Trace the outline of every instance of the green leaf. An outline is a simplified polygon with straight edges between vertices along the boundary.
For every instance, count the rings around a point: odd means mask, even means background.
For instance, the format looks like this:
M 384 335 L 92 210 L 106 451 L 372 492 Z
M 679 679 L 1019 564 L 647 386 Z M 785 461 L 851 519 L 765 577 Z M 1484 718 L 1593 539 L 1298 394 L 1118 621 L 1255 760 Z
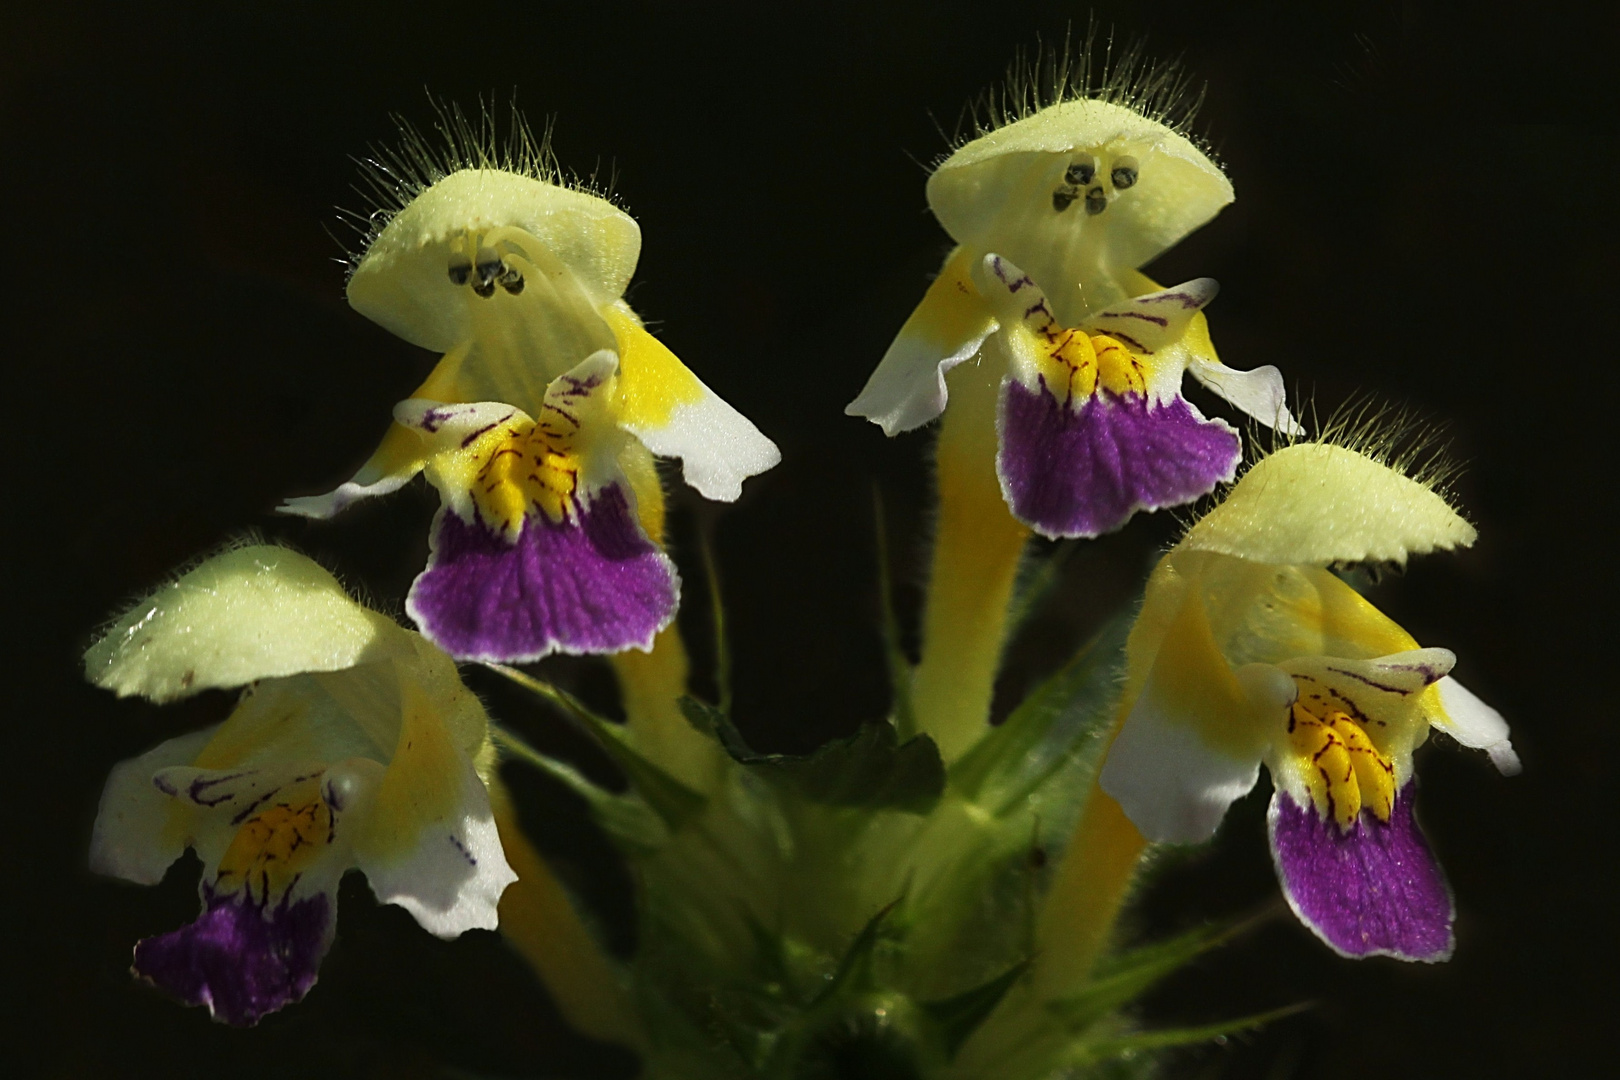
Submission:
M 1065 665 L 1029 694 L 1001 725 L 993 729 L 951 768 L 951 782 L 963 795 L 999 816 L 1018 806 L 1067 764 L 1094 769 L 1105 747 L 1117 693 L 1116 674 L 1123 661 L 1124 646 L 1133 618 L 1123 613 L 1113 619 Z
M 1082 543 L 1074 539 L 1066 539 L 1052 545 L 1042 554 L 1040 543 L 1027 546 L 1016 579 L 1006 618 L 1006 640 L 1012 641 L 1030 618 L 1038 612 L 1060 583 L 1064 567 L 1083 547 Z
M 567 692 L 516 669 L 497 664 L 485 664 L 491 669 L 533 692 L 557 707 L 597 742 L 624 772 L 631 786 L 672 831 L 678 828 L 706 806 L 705 798 L 643 756 L 630 745 L 628 734 L 623 727 L 597 715 Z
M 1072 1031 L 1084 1031 L 1119 1008 L 1138 998 L 1155 984 L 1202 954 L 1242 933 L 1269 916 L 1270 912 L 1226 926 L 1202 928 L 1162 942 L 1140 947 L 1105 958 L 1099 962 L 1088 984 L 1080 992 L 1046 1004 L 1047 1010 Z
M 755 753 L 747 744 L 732 722 L 728 713 L 717 706 L 709 704 L 689 695 L 683 695 L 678 701 L 678 705 L 688 722 L 700 732 L 718 741 L 731 757 L 739 763 L 744 764 L 765 760 L 764 756 Z
M 1065 1065 L 1074 1066 L 1120 1058 L 1130 1055 L 1219 1040 L 1236 1033 L 1253 1029 L 1311 1008 L 1311 1003 L 1300 1003 L 1244 1017 L 1200 1026 L 1145 1031 L 1099 1039 L 1083 1040 L 1073 1046 L 1063 1059 Z
M 919 1007 L 940 1026 L 947 1056 L 954 1057 L 958 1049 L 999 1004 L 1007 992 L 1023 975 L 1031 961 L 1025 960 L 987 982 L 953 997 L 933 1002 L 921 1002 Z
M 619 795 L 605 790 L 589 780 L 570 765 L 552 758 L 536 750 L 516 735 L 491 723 L 491 736 L 504 756 L 521 761 L 548 774 L 585 799 L 595 819 L 612 838 L 623 846 L 645 852 L 655 851 L 668 839 L 668 828 L 642 798 Z
M 812 1009 L 825 1003 L 844 992 L 867 992 L 877 988 L 872 969 L 872 958 L 884 922 L 900 903 L 900 899 L 896 899 L 877 912 L 863 927 L 843 956 L 833 977 L 811 1003 Z
M 931 738 L 922 734 L 898 746 L 895 728 L 886 721 L 867 724 L 848 739 L 833 741 L 806 758 L 788 758 L 759 766 L 774 771 L 797 786 L 806 798 L 829 805 L 871 810 L 890 809 L 926 815 L 933 807 L 945 789 L 945 769 L 937 747 Z
M 887 721 L 865 724 L 854 735 L 828 743 L 805 756 L 759 754 L 750 748 L 727 716 L 716 708 L 688 696 L 681 699 L 680 705 L 690 724 L 719 741 L 736 762 L 790 795 L 830 806 L 871 810 L 889 809 L 921 814 L 929 813 L 945 789 L 945 769 L 936 745 L 929 736 L 918 736 L 899 744 L 894 726 Z

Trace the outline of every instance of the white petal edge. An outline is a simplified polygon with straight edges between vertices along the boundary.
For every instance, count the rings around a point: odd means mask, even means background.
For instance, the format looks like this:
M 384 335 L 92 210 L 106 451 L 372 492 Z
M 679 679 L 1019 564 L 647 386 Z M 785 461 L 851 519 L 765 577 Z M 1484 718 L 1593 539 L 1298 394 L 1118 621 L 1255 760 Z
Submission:
M 284 514 L 322 520 L 331 518 L 361 499 L 386 495 L 400 489 L 416 475 L 415 470 L 405 473 L 390 474 L 369 483 L 361 479 L 369 470 L 362 469 L 356 476 L 332 491 L 321 495 L 289 497 L 277 506 L 277 511 Z
M 684 481 L 705 497 L 714 501 L 733 502 L 740 496 L 742 481 L 776 466 L 782 458 L 779 449 L 750 421 L 701 382 L 702 395 L 698 400 L 677 404 L 664 425 L 625 427 L 656 455 L 682 459 Z
M 495 929 L 498 925 L 497 905 L 503 891 L 518 878 L 505 859 L 485 787 L 470 763 L 461 757 L 463 793 L 459 820 L 438 823 L 424 830 L 414 850 L 399 861 L 360 855 L 357 861 L 379 902 L 396 904 L 408 910 L 423 928 L 442 938 L 453 938 L 470 929 Z
M 891 344 L 861 392 L 845 409 L 846 415 L 861 417 L 878 424 L 887 436 L 893 436 L 927 424 L 942 414 L 949 400 L 945 376 L 950 370 L 973 357 L 999 324 L 991 322 L 983 332 L 966 340 L 953 352 L 941 357 L 927 342 L 903 333 Z
M 1286 404 L 1286 390 L 1280 370 L 1276 366 L 1268 365 L 1246 371 L 1235 370 L 1219 362 L 1194 356 L 1188 363 L 1188 370 L 1198 382 L 1242 412 L 1268 427 L 1291 436 L 1303 435 L 1306 431 L 1292 416 Z
M 1502 714 L 1484 702 L 1450 675 L 1439 680 L 1437 687 L 1445 714 L 1444 722 L 1436 725 L 1450 734 L 1464 746 L 1485 750 L 1500 773 L 1505 776 L 1518 775 L 1522 770 L 1522 764 L 1509 739 L 1509 726 Z
M 167 822 L 175 801 L 156 787 L 152 778 L 163 769 L 192 763 L 220 726 L 215 726 L 168 740 L 143 754 L 119 763 L 110 771 L 93 827 L 88 862 L 91 872 L 150 886 L 161 881 L 168 867 L 185 851 L 186 840 L 168 836 Z
M 1154 703 L 1150 687 L 1136 703 L 1108 752 L 1098 780 L 1102 790 L 1119 802 L 1126 814 L 1147 839 L 1158 842 L 1187 843 L 1202 842 L 1212 837 L 1231 803 L 1249 792 L 1258 780 L 1260 759 L 1240 760 L 1221 753 L 1204 742 L 1189 724 L 1177 722 Z

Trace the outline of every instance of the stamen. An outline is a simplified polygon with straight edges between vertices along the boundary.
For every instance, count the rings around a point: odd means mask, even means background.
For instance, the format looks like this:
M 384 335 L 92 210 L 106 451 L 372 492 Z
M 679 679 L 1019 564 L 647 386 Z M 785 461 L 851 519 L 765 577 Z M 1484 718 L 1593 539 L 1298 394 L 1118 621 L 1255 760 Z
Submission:
M 1096 186 L 1087 191 L 1085 199 L 1085 206 L 1088 214 L 1095 215 L 1102 213 L 1107 207 L 1107 198 L 1101 186 Z
M 505 272 L 506 267 L 499 255 L 489 249 L 481 249 L 478 253 L 476 267 L 479 283 L 483 284 L 492 283 Z
M 468 283 L 472 270 L 471 260 L 462 255 L 452 258 L 448 271 L 448 277 L 452 284 L 459 287 Z
M 1070 163 L 1065 174 L 1065 179 L 1068 184 L 1079 187 L 1084 187 L 1092 182 L 1096 171 L 1095 159 L 1088 155 L 1084 155 Z
M 1075 188 L 1064 186 L 1053 191 L 1052 200 L 1054 210 L 1060 213 L 1066 210 L 1079 196 L 1079 192 Z
M 1134 157 L 1127 156 L 1116 160 L 1110 175 L 1111 182 L 1117 191 L 1129 188 L 1137 182 L 1139 167 L 1137 161 Z

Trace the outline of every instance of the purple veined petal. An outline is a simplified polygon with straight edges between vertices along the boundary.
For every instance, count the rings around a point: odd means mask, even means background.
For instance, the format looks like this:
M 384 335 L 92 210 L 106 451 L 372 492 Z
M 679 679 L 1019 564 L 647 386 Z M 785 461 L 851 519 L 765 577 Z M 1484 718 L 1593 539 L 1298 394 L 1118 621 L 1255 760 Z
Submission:
M 602 488 L 575 514 L 558 523 L 531 509 L 515 541 L 510 543 L 477 519 L 469 523 L 447 508 L 436 519 L 430 565 L 416 580 L 407 599 L 407 610 L 428 638 L 458 659 L 509 662 L 532 661 L 550 653 L 610 653 L 632 648 L 649 649 L 654 636 L 673 619 L 679 598 L 679 577 L 671 561 L 644 534 L 621 487 L 615 483 Z
M 316 981 L 319 964 L 330 946 L 335 923 L 335 899 L 322 891 L 295 901 L 286 893 L 280 901 L 266 904 L 253 900 L 249 888 L 219 894 L 204 885 L 205 910 L 195 922 L 183 928 L 139 941 L 134 951 L 134 973 L 187 1004 L 207 1006 L 216 1019 L 237 1026 L 250 1026 L 266 1015 L 301 999 Z
M 1410 783 L 1397 795 L 1388 824 L 1364 811 L 1349 831 L 1318 815 L 1313 805 L 1301 805 L 1281 789 L 1273 797 L 1268 816 L 1272 853 L 1284 894 L 1297 916 L 1337 953 L 1353 958 L 1382 955 L 1434 963 L 1448 959 L 1452 952 L 1454 905 L 1446 880 L 1414 818 L 1415 783 Z
M 1003 492 L 1013 515 L 1047 537 L 1092 537 L 1118 529 L 1138 510 L 1153 510 L 1188 503 L 1233 477 L 1242 453 L 1238 437 L 1226 423 L 1204 419 L 1179 395 L 1157 403 L 1136 394 L 1118 396 L 1106 391 L 1062 404 L 1043 384 L 1033 389 L 1010 377 L 1003 384 L 998 420 L 1000 437 L 997 464 Z

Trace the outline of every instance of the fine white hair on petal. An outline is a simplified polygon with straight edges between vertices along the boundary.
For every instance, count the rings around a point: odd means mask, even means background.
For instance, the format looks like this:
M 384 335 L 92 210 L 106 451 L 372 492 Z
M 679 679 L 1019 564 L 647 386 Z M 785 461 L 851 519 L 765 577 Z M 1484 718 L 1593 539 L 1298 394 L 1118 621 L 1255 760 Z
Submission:
M 1289 436 L 1303 435 L 1306 431 L 1291 414 L 1286 404 L 1286 392 L 1280 369 L 1269 365 L 1246 371 L 1233 369 L 1219 362 L 1200 357 L 1193 357 L 1187 368 L 1198 382 L 1259 423 Z
M 1471 545 L 1478 534 L 1433 489 L 1372 458 L 1347 447 L 1312 442 L 1292 444 L 1263 458 L 1247 471 L 1221 502 L 1190 529 L 1179 545 L 1182 549 L 1212 551 L 1267 563 L 1323 566 L 1337 562 L 1391 562 L 1404 565 L 1410 555 Z
M 211 558 L 129 610 L 85 655 L 86 679 L 121 696 L 140 695 L 161 703 L 209 689 L 241 686 L 259 679 L 315 671 L 336 671 L 407 648 L 405 631 L 354 601 L 328 571 L 296 552 L 275 546 L 255 545 L 236 549 Z
M 485 787 L 470 762 L 459 754 L 463 794 L 454 814 L 423 829 L 413 849 L 397 860 L 358 852 L 358 862 L 379 902 L 397 904 L 411 913 L 423 928 L 442 938 L 453 938 L 470 929 L 495 929 L 498 924 L 497 904 L 505 888 L 518 879 L 504 855 Z
M 976 354 L 985 340 L 997 327 L 996 322 L 988 322 L 982 332 L 962 341 L 954 351 L 944 355 L 924 337 L 903 333 L 889 347 L 861 392 L 845 409 L 846 415 L 862 417 L 880 425 L 887 436 L 893 436 L 919 427 L 937 418 L 946 408 L 948 396 L 945 377 L 947 373 Z
M 676 404 L 667 423 L 657 426 L 633 426 L 628 428 L 654 455 L 681 458 L 683 479 L 707 499 L 729 502 L 740 497 L 742 480 L 774 467 L 781 459 L 780 450 L 753 423 L 704 385 L 701 398 Z
M 168 867 L 181 855 L 187 845 L 185 837 L 171 834 L 167 827 L 174 800 L 153 783 L 154 775 L 167 768 L 191 764 L 219 728 L 215 726 L 165 741 L 142 755 L 121 762 L 112 769 L 105 786 L 93 828 L 88 867 L 96 873 L 147 885 L 159 883 Z
M 1467 747 L 1485 750 L 1501 774 L 1507 776 L 1518 775 L 1522 770 L 1522 765 L 1509 740 L 1509 726 L 1501 713 L 1484 702 L 1454 678 L 1448 675 L 1437 682 L 1445 718 L 1438 725 Z
M 1151 841 L 1179 843 L 1203 842 L 1212 836 L 1231 803 L 1249 792 L 1258 780 L 1260 758 L 1239 759 L 1221 752 L 1203 741 L 1189 723 L 1166 714 L 1149 689 L 1134 706 L 1108 752 L 1099 777 L 1099 786 L 1119 803 L 1132 822 Z

